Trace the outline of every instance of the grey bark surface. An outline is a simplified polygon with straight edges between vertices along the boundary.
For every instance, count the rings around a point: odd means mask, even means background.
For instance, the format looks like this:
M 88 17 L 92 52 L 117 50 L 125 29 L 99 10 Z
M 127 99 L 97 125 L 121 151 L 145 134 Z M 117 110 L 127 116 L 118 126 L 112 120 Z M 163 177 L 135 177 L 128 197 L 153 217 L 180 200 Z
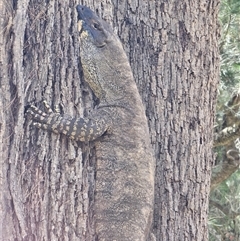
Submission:
M 51 1 L 37 2 L 24 0 L 11 2 L 0 2 L 1 19 L 0 50 L 0 85 L 0 106 L 3 111 L 0 113 L 1 163 L 1 229 L 4 240 L 94 240 L 94 221 L 92 217 L 95 154 L 91 144 L 82 144 L 80 149 L 64 137 L 31 128 L 30 120 L 24 120 L 24 106 L 31 103 L 38 104 L 44 99 L 53 106 L 60 104 L 60 109 L 71 116 L 81 116 L 93 108 L 92 94 L 81 78 L 82 74 L 78 59 L 79 54 L 77 35 L 75 1 Z M 218 75 L 217 24 L 218 0 L 189 2 L 184 0 L 167 2 L 163 1 L 84 1 L 88 6 L 95 10 L 115 27 L 128 55 L 136 82 L 148 116 L 152 144 L 157 162 L 155 180 L 155 205 L 153 229 L 157 240 L 207 240 L 207 218 L 208 196 L 210 185 L 210 175 L 213 156 L 211 151 L 215 101 Z

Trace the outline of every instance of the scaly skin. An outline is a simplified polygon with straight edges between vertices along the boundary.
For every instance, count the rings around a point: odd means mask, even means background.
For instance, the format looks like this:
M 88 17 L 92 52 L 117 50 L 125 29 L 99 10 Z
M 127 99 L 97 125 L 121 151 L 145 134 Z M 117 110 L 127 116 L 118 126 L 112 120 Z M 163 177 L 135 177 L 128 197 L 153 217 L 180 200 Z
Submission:
M 140 96 L 137 89 L 127 57 L 118 38 L 113 32 L 108 24 L 98 17 L 88 7 L 78 5 L 77 9 L 78 13 L 78 26 L 80 46 L 80 56 L 85 79 L 94 93 L 99 99 L 100 103 L 97 110 L 93 112 L 90 118 L 71 118 L 55 113 L 46 104 L 46 113 L 33 106 L 27 111 L 32 117 L 36 127 L 67 135 L 70 138 L 81 141 L 95 141 L 97 162 L 96 173 L 96 185 L 94 214 L 96 225 L 96 240 L 103 241 L 147 241 L 152 218 L 154 191 L 154 162 L 145 112 Z

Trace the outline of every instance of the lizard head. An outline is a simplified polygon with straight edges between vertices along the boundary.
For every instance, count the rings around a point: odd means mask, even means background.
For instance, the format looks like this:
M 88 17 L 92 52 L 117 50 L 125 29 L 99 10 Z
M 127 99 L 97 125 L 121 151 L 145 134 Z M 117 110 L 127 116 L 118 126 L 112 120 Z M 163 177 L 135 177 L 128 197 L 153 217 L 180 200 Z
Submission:
M 128 60 L 122 46 L 121 42 L 118 37 L 113 31 L 109 24 L 96 15 L 92 10 L 85 6 L 79 5 L 76 7 L 78 14 L 78 29 L 80 45 L 80 57 L 85 80 L 89 85 L 95 95 L 99 98 L 100 102 L 103 101 L 110 103 L 111 102 L 115 102 L 122 98 L 124 90 L 128 83 L 128 76 L 124 77 L 124 73 L 130 73 L 130 78 L 132 78 L 131 71 Z M 118 76 L 122 76 L 120 82 Z
M 105 46 L 110 40 L 113 33 L 109 25 L 95 14 L 91 9 L 87 7 L 82 5 L 78 5 L 77 7 L 78 17 L 78 30 L 80 34 L 80 39 L 82 43 L 84 39 L 85 39 L 92 42 L 97 48 L 101 48 Z

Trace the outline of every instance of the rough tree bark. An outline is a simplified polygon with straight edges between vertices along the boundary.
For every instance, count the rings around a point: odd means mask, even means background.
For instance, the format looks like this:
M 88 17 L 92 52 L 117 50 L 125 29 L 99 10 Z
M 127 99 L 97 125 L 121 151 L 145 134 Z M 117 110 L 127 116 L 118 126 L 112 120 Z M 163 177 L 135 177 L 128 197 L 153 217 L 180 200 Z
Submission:
M 95 102 L 91 92 L 82 80 L 82 74 L 79 59 L 79 45 L 77 36 L 76 1 L 39 1 L 33 0 L 11 1 L 4 0 L 0 4 L 0 24 L 1 28 L 0 41 L 0 125 L 1 211 L 0 240 L 94 240 L 94 222 L 91 208 L 94 201 L 94 146 L 90 143 L 77 145 L 63 137 L 32 128 L 30 122 L 24 115 L 24 107 L 31 103 L 41 106 L 41 101 L 45 99 L 54 106 L 59 104 L 60 110 L 73 116 L 87 115 Z M 216 89 L 218 76 L 217 17 L 219 0 L 180 1 L 174 0 L 167 2 L 163 0 L 147 1 L 99 1 L 83 1 L 101 16 L 113 24 L 121 39 L 128 55 L 139 90 L 146 108 L 154 151 L 157 162 L 156 171 L 156 186 L 153 230 L 158 240 L 207 240 L 207 213 L 211 166 L 213 161 L 212 148 L 212 134 L 215 111 Z

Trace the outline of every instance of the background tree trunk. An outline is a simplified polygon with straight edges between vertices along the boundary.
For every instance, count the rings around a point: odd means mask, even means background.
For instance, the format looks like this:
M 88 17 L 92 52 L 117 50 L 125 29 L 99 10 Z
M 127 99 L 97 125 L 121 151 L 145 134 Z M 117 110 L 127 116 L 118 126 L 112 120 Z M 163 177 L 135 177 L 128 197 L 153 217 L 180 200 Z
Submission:
M 91 208 L 94 201 L 94 147 L 92 143 L 75 144 L 64 137 L 33 128 L 30 121 L 24 115 L 24 107 L 32 103 L 39 105 L 44 99 L 53 106 L 59 106 L 61 111 L 72 116 L 87 115 L 94 105 L 94 99 L 89 89 L 82 80 L 82 73 L 79 58 L 79 47 L 77 31 L 76 1 L 40 1 L 23 0 L 0 2 L 1 19 L 0 50 L 0 107 L 2 111 L 0 115 L 1 194 L 1 240 L 94 240 L 94 222 Z M 213 157 L 211 149 L 217 81 L 218 77 L 217 16 L 219 0 L 189 2 L 173 0 L 167 2 L 162 0 L 148 1 L 88 1 L 84 2 L 115 27 L 122 41 L 129 58 L 139 90 L 146 108 L 153 146 L 157 162 L 156 171 L 156 186 L 153 230 L 158 240 L 207 240 L 207 218 L 208 196 L 210 184 L 210 173 Z

